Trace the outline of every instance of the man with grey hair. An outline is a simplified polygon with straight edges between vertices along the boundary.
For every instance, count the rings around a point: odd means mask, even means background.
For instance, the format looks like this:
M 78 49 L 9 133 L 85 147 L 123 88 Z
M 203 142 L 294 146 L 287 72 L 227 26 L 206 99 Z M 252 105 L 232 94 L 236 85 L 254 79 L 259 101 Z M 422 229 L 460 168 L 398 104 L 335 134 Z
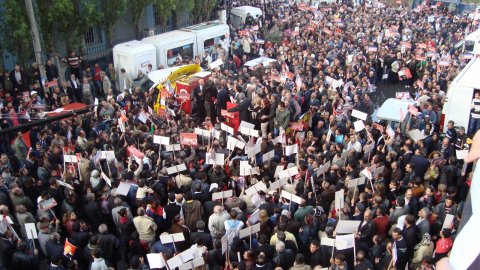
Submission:
M 284 269 L 288 269 L 293 266 L 295 259 L 295 255 L 293 251 L 285 248 L 285 244 L 283 242 L 279 241 L 275 244 L 276 253 L 272 261 L 274 266 L 277 267 L 281 267 Z
M 137 214 L 138 216 L 133 219 L 133 222 L 135 227 L 139 234 L 139 239 L 145 241 L 150 244 L 154 243 L 157 227 L 157 226 L 153 219 L 145 214 L 145 210 L 142 206 L 137 209 Z
M 208 226 L 211 235 L 213 239 L 218 239 L 222 237 L 225 233 L 225 227 L 224 223 L 229 217 L 228 213 L 224 212 L 224 210 L 222 206 L 218 205 L 214 207 L 214 213 L 209 217 Z
M 206 247 L 210 249 L 213 248 L 212 241 L 212 236 L 204 231 L 205 229 L 206 224 L 203 220 L 199 220 L 196 224 L 197 231 L 190 233 L 189 241 L 192 246 L 196 243 L 197 239 L 201 239 Z
M 110 264 L 116 268 L 116 264 L 121 258 L 121 254 L 120 250 L 121 246 L 121 243 L 117 237 L 109 233 L 108 229 L 106 224 L 101 224 L 98 228 L 98 242 L 97 247 L 101 249 L 103 253 L 103 256 Z

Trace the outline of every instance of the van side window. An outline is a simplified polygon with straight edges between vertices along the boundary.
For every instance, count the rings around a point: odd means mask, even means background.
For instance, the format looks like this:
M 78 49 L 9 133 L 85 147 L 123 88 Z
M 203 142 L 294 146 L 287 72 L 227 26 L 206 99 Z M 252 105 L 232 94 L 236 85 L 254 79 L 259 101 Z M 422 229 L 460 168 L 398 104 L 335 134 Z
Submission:
M 189 59 L 193 59 L 193 51 L 194 45 L 195 44 L 192 43 L 170 49 L 167 52 L 167 64 L 168 66 L 172 66 L 177 60 L 178 57 L 179 59 L 179 55 L 183 60 Z

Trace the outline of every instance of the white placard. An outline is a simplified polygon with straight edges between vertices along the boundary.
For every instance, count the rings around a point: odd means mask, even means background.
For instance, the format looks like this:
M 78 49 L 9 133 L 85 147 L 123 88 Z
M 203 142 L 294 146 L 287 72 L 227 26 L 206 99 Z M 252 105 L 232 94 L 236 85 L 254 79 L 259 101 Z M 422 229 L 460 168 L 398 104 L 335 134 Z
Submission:
M 138 117 L 137 119 L 144 123 L 146 123 L 146 122 L 148 118 L 148 116 L 143 112 L 141 112 L 138 116 Z
M 453 225 L 454 217 L 454 215 L 448 214 L 446 214 L 443 224 L 442 229 L 446 228 L 451 229 Z
M 67 188 L 73 191 L 74 189 L 74 187 L 68 183 L 58 180 L 57 181 L 58 184 Z
M 170 174 L 168 175 L 177 173 L 187 170 L 186 165 L 183 163 L 180 164 L 175 166 L 169 167 L 167 169 L 167 173 Z
M 344 195 L 344 190 L 342 189 L 336 192 L 335 193 L 335 208 L 336 210 L 343 209 L 344 205 L 344 200 L 345 202 Z
M 245 194 L 248 196 L 251 196 L 257 193 L 258 192 L 262 191 L 267 192 L 268 190 L 268 189 L 265 184 L 261 181 L 259 182 L 258 182 L 254 185 L 245 190 Z
M 466 158 L 468 154 L 469 150 L 456 150 L 456 155 L 457 159 L 462 160 Z
M 356 186 L 365 184 L 365 177 L 360 177 L 358 178 L 357 178 L 349 180 L 348 187 L 349 188 L 354 188 Z
M 220 138 L 220 133 L 221 135 L 220 131 L 215 130 L 217 129 L 212 129 L 211 132 L 212 136 L 216 139 L 219 140 Z
M 336 249 L 340 250 L 344 250 L 350 248 L 354 248 L 355 244 L 355 238 L 354 234 L 349 234 L 345 235 L 336 235 L 336 239 L 335 244 Z
M 253 129 L 255 128 L 255 125 L 251 123 L 245 121 L 241 121 L 239 128 L 246 127 L 244 128 Z
M 279 143 L 281 144 L 285 144 L 286 143 L 285 138 L 285 137 L 280 135 L 273 139 L 273 144 L 275 145 Z
M 362 175 L 366 177 L 370 180 L 373 178 L 371 171 L 370 172 L 369 168 L 366 168 L 360 172 L 360 175 Z
M 245 127 L 240 127 L 239 130 L 239 132 L 247 136 L 256 137 L 257 139 L 260 135 L 258 130 L 253 129 Z
M 295 153 L 298 153 L 298 144 L 293 144 L 295 145 L 289 145 L 285 146 L 285 155 L 288 156 L 289 156 Z
M 331 162 L 329 161 L 323 165 L 319 168 L 317 170 L 317 177 L 318 177 L 323 174 L 328 172 L 331 166 Z
M 247 150 L 246 151 L 247 155 L 249 159 L 255 157 L 255 155 L 256 155 L 261 152 L 261 146 L 260 144 L 256 144 L 252 147 L 251 147 Z
M 256 224 L 252 226 L 250 226 L 239 231 L 239 238 L 241 239 L 249 236 L 260 231 L 260 224 Z
M 195 128 L 194 131 L 194 133 L 200 136 L 206 137 L 210 137 L 211 135 L 210 131 L 208 130 L 203 129 L 199 128 Z
M 184 237 L 183 233 L 175 233 L 173 234 L 161 234 L 160 236 L 160 240 L 162 244 L 170 243 L 175 242 L 185 241 L 185 237 Z
M 187 250 L 175 256 L 168 260 L 167 259 L 167 263 L 170 269 L 173 269 L 179 267 L 183 264 L 193 259 L 193 256 L 189 248 Z
M 225 131 L 230 134 L 233 135 L 234 133 L 234 129 L 231 127 L 223 123 L 221 123 L 221 130 Z
M 273 190 L 280 189 L 285 185 L 288 183 L 288 178 L 282 178 L 284 179 L 280 179 L 270 184 L 270 190 Z
M 26 223 L 24 224 L 28 240 L 29 239 L 38 239 L 37 231 L 36 228 L 35 223 Z
M 258 209 L 256 209 L 250 216 L 249 220 L 250 224 L 256 224 L 259 220 L 259 216 L 260 210 Z
M 116 159 L 114 151 L 101 151 L 101 159 L 105 159 L 109 160 Z
M 204 265 L 205 263 L 203 257 L 201 257 L 201 258 L 190 261 L 189 261 L 178 267 L 179 270 L 185 270 L 196 269 L 196 268 Z
M 224 62 L 223 61 L 220 57 L 219 59 L 215 60 L 217 61 L 211 62 L 209 66 L 210 70 L 212 70 L 222 65 L 223 65 Z
M 383 173 L 383 172 L 385 168 L 385 166 L 380 166 L 382 167 L 379 167 L 374 170 L 374 174 L 375 176 Z
M 285 198 L 298 204 L 300 204 L 302 199 L 302 198 L 298 196 L 284 190 L 282 190 L 281 195 L 281 197 Z
M 163 257 L 162 253 L 150 253 L 146 255 L 151 269 L 158 269 L 163 268 L 167 265 L 165 265 L 165 261 Z
M 331 247 L 335 246 L 335 239 L 327 237 L 322 237 L 321 240 L 321 245 L 326 246 L 331 246 Z
M 119 186 L 117 187 L 116 194 L 119 195 L 127 196 L 128 193 L 132 184 L 125 182 L 120 182 Z
M 419 129 L 415 129 L 415 130 L 408 131 L 407 134 L 410 138 L 416 142 L 425 138 L 426 138 L 426 134 L 425 136 Z
M 155 144 L 166 145 L 170 145 L 170 137 L 154 135 L 154 142 Z
M 224 154 L 216 153 L 206 153 L 206 164 L 213 165 L 219 165 L 223 166 L 225 161 L 225 156 Z
M 175 151 L 180 151 L 181 149 L 181 145 L 179 144 L 173 144 L 171 145 L 166 145 L 166 151 L 170 152 Z
M 359 119 L 364 121 L 366 120 L 368 115 L 366 113 L 359 111 L 355 109 L 353 109 L 351 115 L 351 116 Z
M 222 254 L 223 254 L 227 251 L 228 247 L 228 236 L 225 234 L 221 239 L 222 250 Z
M 335 230 L 337 234 L 349 234 L 354 233 L 358 231 L 358 228 L 361 222 L 362 221 L 346 220 L 339 220 Z
M 64 161 L 70 163 L 77 163 L 79 162 L 76 156 L 77 155 L 64 155 Z
M 284 170 L 278 173 L 278 177 L 281 179 L 285 178 L 289 178 L 298 174 L 298 168 L 295 166 L 285 170 Z
M 357 120 L 359 121 L 355 121 L 354 124 L 355 131 L 358 132 L 363 131 L 361 130 L 365 129 L 365 126 L 362 120 Z
M 212 201 L 219 200 L 225 198 L 229 198 L 233 196 L 233 190 L 229 190 L 221 192 L 216 192 L 212 194 Z

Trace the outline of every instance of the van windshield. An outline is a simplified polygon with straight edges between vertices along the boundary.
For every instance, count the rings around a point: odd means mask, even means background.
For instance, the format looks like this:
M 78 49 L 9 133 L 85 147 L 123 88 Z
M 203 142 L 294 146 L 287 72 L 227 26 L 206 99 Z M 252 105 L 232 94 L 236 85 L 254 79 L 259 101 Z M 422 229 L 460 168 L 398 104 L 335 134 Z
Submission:
M 181 65 L 181 59 L 185 60 L 186 59 L 193 59 L 193 43 L 189 44 L 183 45 L 175 48 L 169 49 L 167 52 L 167 64 L 169 67 L 173 65 L 177 62 L 177 58 Z
M 474 48 L 475 42 L 470 40 L 466 40 L 468 41 L 465 41 L 465 45 L 464 50 L 467 52 L 473 52 Z

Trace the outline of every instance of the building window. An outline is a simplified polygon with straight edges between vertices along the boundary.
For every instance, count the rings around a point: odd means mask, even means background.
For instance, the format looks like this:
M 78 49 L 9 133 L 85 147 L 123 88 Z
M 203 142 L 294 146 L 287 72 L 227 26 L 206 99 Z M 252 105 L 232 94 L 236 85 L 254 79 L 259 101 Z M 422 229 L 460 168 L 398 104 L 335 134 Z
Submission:
M 102 43 L 102 38 L 100 32 L 97 28 L 91 27 L 90 27 L 85 34 L 85 41 L 86 45 L 89 45 Z

